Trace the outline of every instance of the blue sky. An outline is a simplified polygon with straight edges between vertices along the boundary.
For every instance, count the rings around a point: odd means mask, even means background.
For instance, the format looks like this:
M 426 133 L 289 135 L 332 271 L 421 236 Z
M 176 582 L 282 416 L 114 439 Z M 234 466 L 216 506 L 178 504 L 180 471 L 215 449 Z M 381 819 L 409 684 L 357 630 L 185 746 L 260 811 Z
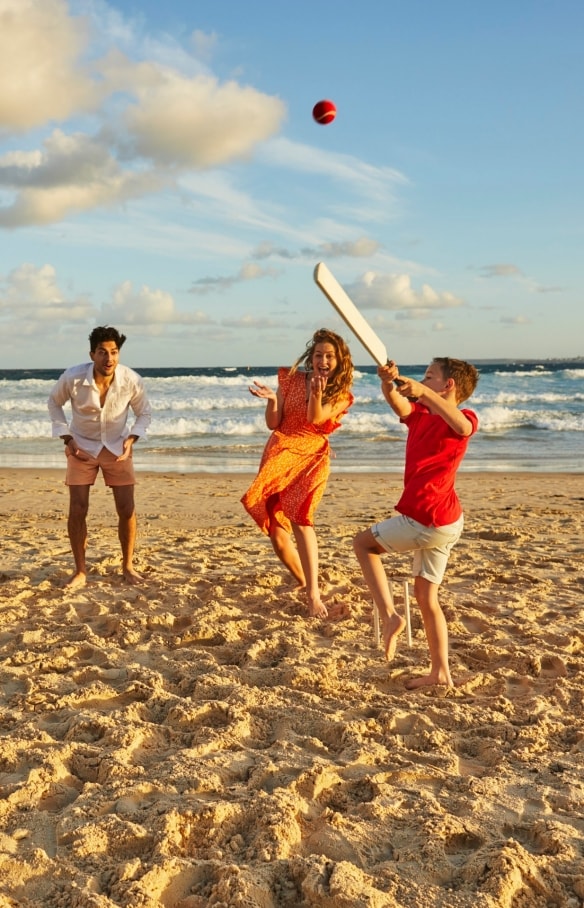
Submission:
M 316 262 L 325 260 L 400 363 L 422 363 L 439 354 L 469 359 L 570 357 L 583 355 L 583 167 L 584 5 L 578 0 L 492 0 L 488 4 L 454 0 L 366 0 L 353 4 L 319 0 L 285 3 L 230 0 L 0 0 L 0 359 L 4 368 L 62 367 L 86 359 L 88 332 L 97 324 L 112 323 L 129 335 L 123 359 L 133 366 L 278 365 L 294 361 L 315 329 L 327 325 L 352 338 L 311 279 Z M 321 98 L 331 98 L 339 110 L 334 124 L 320 127 L 311 118 L 312 107 Z M 370 361 L 355 340 L 351 345 L 357 364 Z

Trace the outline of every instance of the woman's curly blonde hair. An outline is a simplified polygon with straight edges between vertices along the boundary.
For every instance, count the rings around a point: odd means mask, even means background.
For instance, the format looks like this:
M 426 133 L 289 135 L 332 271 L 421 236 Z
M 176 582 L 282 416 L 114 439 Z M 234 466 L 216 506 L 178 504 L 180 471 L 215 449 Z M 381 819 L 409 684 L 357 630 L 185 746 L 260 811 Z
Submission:
M 354 369 L 349 348 L 341 336 L 325 328 L 316 330 L 311 340 L 306 343 L 306 351 L 296 360 L 289 373 L 294 374 L 301 365 L 308 371 L 312 371 L 312 359 L 317 345 L 321 343 L 330 343 L 335 349 L 337 361 L 337 368 L 334 374 L 327 383 L 323 395 L 323 402 L 334 403 L 342 397 L 347 395 L 353 382 L 353 373 Z

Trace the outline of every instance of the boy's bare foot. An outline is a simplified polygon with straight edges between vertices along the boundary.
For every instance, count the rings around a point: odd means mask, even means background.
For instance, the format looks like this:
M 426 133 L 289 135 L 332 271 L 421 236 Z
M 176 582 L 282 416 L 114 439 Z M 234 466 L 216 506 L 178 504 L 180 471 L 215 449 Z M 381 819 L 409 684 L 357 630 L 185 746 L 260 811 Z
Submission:
M 388 662 L 392 661 L 394 657 L 397 643 L 398 636 L 402 633 L 405 627 L 406 623 L 405 619 L 396 613 L 383 619 L 383 638 L 385 655 Z
M 407 690 L 414 690 L 426 687 L 440 686 L 455 687 L 451 677 L 448 674 L 448 677 L 441 675 L 437 676 L 430 674 L 406 680 L 404 685 Z
M 71 590 L 85 586 L 87 581 L 87 576 L 85 572 L 76 572 L 67 579 L 63 585 L 63 589 Z
M 140 585 L 143 581 L 143 577 L 132 569 L 125 569 L 123 572 L 123 578 L 125 582 L 131 585 Z

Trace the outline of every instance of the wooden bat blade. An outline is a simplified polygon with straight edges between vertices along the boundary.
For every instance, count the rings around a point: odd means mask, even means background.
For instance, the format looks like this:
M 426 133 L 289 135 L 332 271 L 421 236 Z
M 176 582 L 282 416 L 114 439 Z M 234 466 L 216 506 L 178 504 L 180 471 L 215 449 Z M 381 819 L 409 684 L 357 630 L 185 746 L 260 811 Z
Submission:
M 356 307 L 352 301 L 325 264 L 321 262 L 316 265 L 314 272 L 314 279 L 317 285 L 363 346 L 378 365 L 385 365 L 388 361 L 386 347 Z

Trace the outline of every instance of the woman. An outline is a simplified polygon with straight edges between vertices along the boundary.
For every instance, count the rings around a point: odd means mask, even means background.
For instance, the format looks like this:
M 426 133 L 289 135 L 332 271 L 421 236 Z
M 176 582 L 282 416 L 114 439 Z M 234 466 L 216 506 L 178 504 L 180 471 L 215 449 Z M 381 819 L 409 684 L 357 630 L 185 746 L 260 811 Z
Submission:
M 330 450 L 328 436 L 342 425 L 340 421 L 355 399 L 350 391 L 353 377 L 353 366 L 349 349 L 341 337 L 325 329 L 319 329 L 307 344 L 305 352 L 290 369 L 279 368 L 277 393 L 256 380 L 249 390 L 255 396 L 266 401 L 265 417 L 267 426 L 272 432 L 264 451 L 257 476 L 242 499 L 243 505 L 262 530 L 269 535 L 276 554 L 306 593 L 309 613 L 313 617 L 327 617 L 328 611 L 321 599 L 318 577 L 318 547 L 314 525 L 315 512 L 324 492 L 330 469 Z M 293 532 L 296 548 L 290 537 Z

